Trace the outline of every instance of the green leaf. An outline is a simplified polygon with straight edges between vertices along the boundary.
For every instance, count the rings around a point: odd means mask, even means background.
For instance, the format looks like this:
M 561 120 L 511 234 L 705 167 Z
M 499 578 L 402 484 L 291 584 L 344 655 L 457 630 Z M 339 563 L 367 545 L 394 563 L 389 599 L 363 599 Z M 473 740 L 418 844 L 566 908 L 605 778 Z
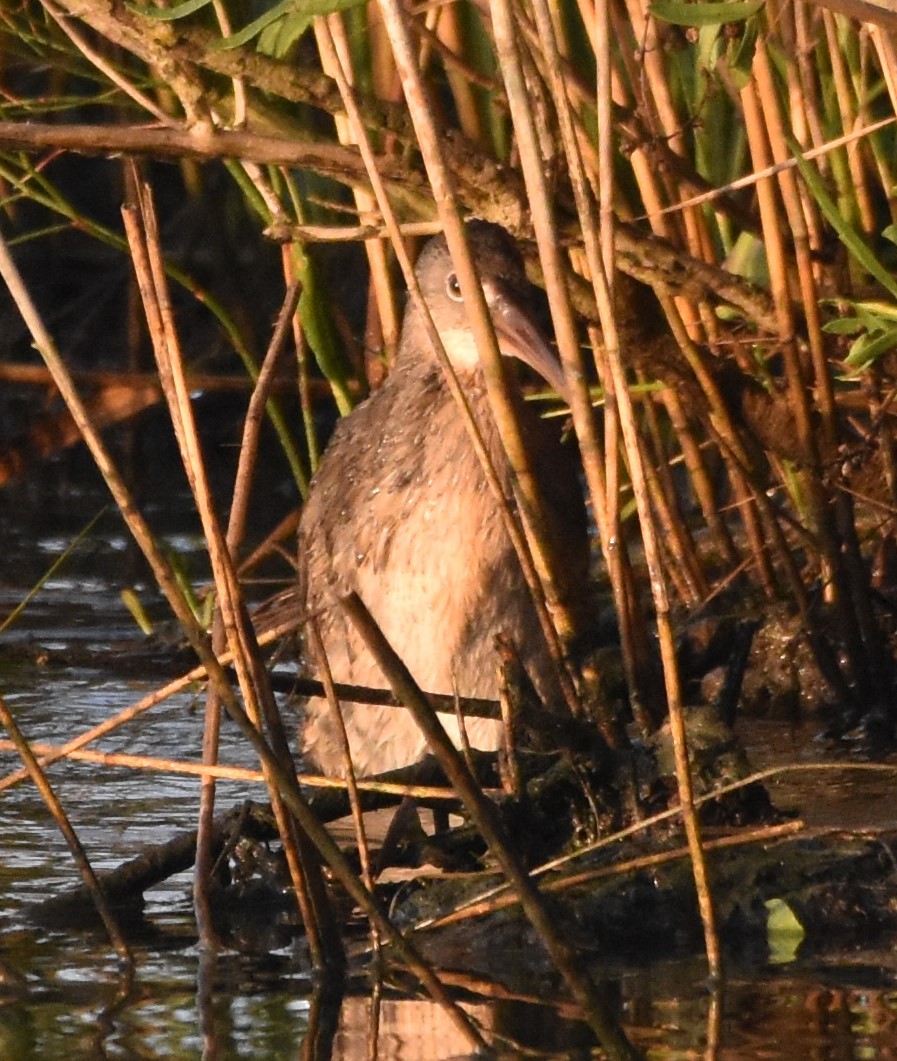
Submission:
M 120 598 L 143 634 L 150 637 L 154 631 L 153 624 L 137 594 L 131 587 L 125 587 L 120 592 Z
M 715 69 L 725 49 L 725 42 L 716 25 L 707 25 L 700 28 L 697 33 L 697 53 L 698 63 L 693 72 L 710 71 Z M 695 83 L 689 94 L 692 99 L 696 99 L 696 93 L 702 92 L 699 84 Z
M 805 937 L 804 929 L 791 907 L 783 900 L 776 898 L 765 902 L 767 913 L 767 936 L 771 962 L 775 964 L 788 964 L 796 959 L 800 945 Z
M 260 34 L 269 26 L 290 12 L 294 7 L 294 0 L 280 0 L 282 1 L 251 22 L 241 30 L 227 37 L 217 46 L 223 50 L 228 50 L 242 46 Z
M 298 263 L 298 272 L 303 285 L 298 308 L 307 340 L 323 373 L 331 384 L 340 415 L 346 415 L 353 407 L 348 391 L 340 343 L 328 308 L 330 304 L 323 282 L 313 260 L 304 254 Z
M 817 170 L 807 162 L 797 141 L 788 136 L 788 144 L 806 184 L 826 218 L 835 230 L 845 247 L 870 275 L 874 277 L 897 300 L 897 282 L 891 274 L 881 263 L 863 239 L 842 215 L 834 201 L 829 194 Z
M 833 307 L 839 312 L 854 311 L 855 317 L 868 327 L 883 326 L 882 322 L 892 322 L 897 323 L 897 304 L 879 299 L 872 299 L 854 300 L 838 297 L 822 299 L 821 304 Z
M 694 27 L 721 25 L 733 22 L 745 21 L 760 11 L 766 0 L 718 0 L 718 2 L 700 2 L 690 3 L 685 0 L 656 0 L 649 7 L 649 13 L 656 18 L 675 25 Z
M 268 26 L 261 34 L 258 41 L 258 52 L 282 60 L 287 54 L 291 46 L 304 34 L 311 24 L 313 20 L 304 15 L 289 14 Z
M 839 318 L 826 322 L 821 329 L 827 334 L 842 335 L 856 335 L 865 328 L 863 324 L 857 317 L 851 317 L 847 318 Z
M 750 80 L 759 29 L 757 20 L 752 20 L 745 25 L 744 31 L 733 40 L 729 40 L 726 52 L 730 75 L 736 88 L 742 89 Z
M 27 606 L 37 595 L 48 581 L 60 570 L 75 551 L 88 537 L 91 530 L 107 509 L 103 508 L 97 515 L 93 517 L 64 550 L 60 555 L 55 558 L 47 570 L 42 574 L 37 582 L 7 616 L 0 621 L 0 634 L 13 625 Z
M 897 305 L 879 300 L 869 299 L 860 301 L 854 304 L 858 314 L 865 318 L 878 321 L 883 320 L 897 322 Z
M 724 265 L 726 269 L 760 286 L 769 286 L 769 272 L 765 244 L 750 232 L 741 232 L 737 238 L 733 246 L 726 257 Z
M 367 2 L 367 0 L 282 0 L 239 31 L 226 38 L 219 46 L 226 50 L 244 45 L 270 28 L 280 19 L 290 20 L 286 44 L 280 37 L 278 29 L 276 41 L 270 34 L 266 34 L 266 45 L 271 48 L 272 42 L 280 55 L 300 36 L 315 17 L 341 11 Z
M 889 322 L 895 319 L 889 314 L 877 311 L 873 304 L 866 304 L 859 302 L 854 305 L 856 318 L 865 330 L 874 335 L 878 334 L 887 328 Z
M 851 349 L 844 363 L 856 372 L 863 370 L 876 360 L 895 349 L 897 345 L 897 327 L 892 327 L 874 336 L 868 335 L 861 336 L 852 344 Z
M 186 0 L 170 8 L 164 8 L 146 5 L 128 4 L 128 8 L 139 14 L 158 21 L 174 21 L 192 14 L 208 5 L 213 0 Z

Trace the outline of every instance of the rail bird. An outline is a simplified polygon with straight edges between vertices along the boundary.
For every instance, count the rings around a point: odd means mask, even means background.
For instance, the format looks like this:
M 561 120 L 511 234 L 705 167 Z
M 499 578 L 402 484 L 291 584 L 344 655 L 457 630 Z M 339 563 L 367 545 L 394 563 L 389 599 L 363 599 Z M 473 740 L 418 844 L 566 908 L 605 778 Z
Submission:
M 338 604 L 340 596 L 355 590 L 424 691 L 496 699 L 499 679 L 495 639 L 500 632 L 513 642 L 540 696 L 551 707 L 562 703 L 557 675 L 517 557 L 459 409 L 426 335 L 422 312 L 412 300 L 406 308 L 395 365 L 382 386 L 338 424 L 316 474 L 299 525 L 299 595 L 304 611 L 315 614 L 334 681 L 383 689 L 386 680 Z M 516 244 L 502 228 L 475 220 L 465 228 L 502 354 L 529 363 L 554 385 L 562 380 L 560 366 L 528 310 L 533 297 Z M 474 341 L 446 241 L 441 235 L 425 244 L 414 271 L 446 352 L 477 420 L 503 488 L 511 491 L 512 472 L 493 421 Z M 521 427 L 544 498 L 546 515 L 563 545 L 573 586 L 585 583 L 588 554 L 585 511 L 574 463 L 552 428 L 516 394 Z M 343 709 L 355 771 L 363 776 L 414 763 L 426 753 L 426 743 L 409 712 L 399 708 L 346 704 Z M 324 699 L 312 698 L 305 709 L 302 748 L 306 760 L 330 775 L 344 772 L 344 760 L 333 714 Z M 500 738 L 498 721 L 472 718 L 465 725 L 472 747 L 495 749 Z M 459 738 L 456 719 L 443 715 L 442 720 L 456 744 Z M 308 670 L 318 674 L 322 661 L 309 652 Z

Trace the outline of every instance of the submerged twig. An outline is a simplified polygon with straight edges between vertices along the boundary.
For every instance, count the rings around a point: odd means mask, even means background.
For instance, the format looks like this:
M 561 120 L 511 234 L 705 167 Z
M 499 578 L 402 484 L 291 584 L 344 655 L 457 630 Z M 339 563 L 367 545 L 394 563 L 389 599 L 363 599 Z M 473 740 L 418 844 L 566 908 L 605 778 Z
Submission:
M 560 875 L 548 880 L 539 879 L 539 892 L 548 895 L 560 894 L 598 881 L 621 876 L 645 869 L 654 869 L 667 864 L 690 859 L 690 848 L 686 845 L 670 850 L 664 850 L 613 862 L 612 864 Z M 449 912 L 421 922 L 414 927 L 417 932 L 430 931 L 484 916 L 512 907 L 518 903 L 518 897 L 505 887 L 500 890 L 495 888 Z M 792 821 L 778 825 L 739 830 L 731 835 L 709 839 L 704 842 L 705 851 L 710 852 L 757 844 L 806 832 L 803 821 Z M 544 877 L 544 872 L 540 870 L 540 877 Z

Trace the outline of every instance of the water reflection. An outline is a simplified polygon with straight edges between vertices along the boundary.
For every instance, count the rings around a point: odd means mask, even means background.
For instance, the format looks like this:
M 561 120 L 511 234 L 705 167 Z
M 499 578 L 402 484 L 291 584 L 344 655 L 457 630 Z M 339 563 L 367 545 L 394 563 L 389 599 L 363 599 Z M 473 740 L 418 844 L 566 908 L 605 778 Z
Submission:
M 62 931 L 36 925 L 26 908 L 77 883 L 71 857 L 32 786 L 26 782 L 0 794 L 4 824 L 0 846 L 0 1058 L 70 1061 L 71 1057 L 160 1058 L 368 1058 L 437 1059 L 467 1055 L 470 1048 L 441 1009 L 414 990 L 400 998 L 387 986 L 374 996 L 366 977 L 353 981 L 345 998 L 318 997 L 302 946 L 290 947 L 264 956 L 225 953 L 204 970 L 195 939 L 188 871 L 149 891 L 142 920 L 131 928 L 139 964 L 135 981 L 123 995 L 118 964 L 101 932 L 90 926 Z M 106 528 L 104 539 L 47 584 L 18 624 L 3 635 L 3 646 L 23 651 L 0 662 L 0 690 L 30 739 L 60 743 L 131 704 L 158 685 L 156 674 L 120 676 L 111 665 L 119 643 L 137 635 L 118 597 L 125 540 Z M 886 1057 L 895 1052 L 895 963 L 889 950 L 856 953 L 837 967 L 800 959 L 783 972 L 747 965 L 730 955 L 731 979 L 718 1002 L 720 1047 L 724 1058 Z M 197 804 L 196 780 L 65 761 L 52 767 L 50 777 L 97 869 L 114 867 L 148 845 L 194 826 Z M 712 1004 L 703 962 L 696 958 L 659 962 L 649 955 L 619 955 L 612 968 L 595 969 L 615 996 L 634 1040 L 654 1058 L 694 1057 L 706 1053 Z M 457 987 L 465 1010 L 507 1050 L 583 1055 L 591 1040 L 551 980 L 534 974 L 533 952 L 522 945 L 494 955 L 494 981 Z M 7 613 L 81 524 L 74 506 L 69 513 L 41 511 L 45 525 L 27 532 L 0 512 L 0 615 Z M 202 725 L 201 702 L 189 691 L 152 710 L 98 744 L 106 751 L 199 759 Z M 222 760 L 254 767 L 233 726 L 224 725 Z M 259 794 L 252 784 L 221 782 L 220 799 L 223 808 Z M 777 794 L 801 807 L 819 782 L 811 777 Z M 63 655 L 77 649 L 77 665 L 38 664 L 34 644 Z M 758 757 L 785 750 L 784 729 L 763 734 Z M 868 794 L 852 788 L 842 813 L 861 806 L 868 821 Z M 874 781 L 883 816 L 894 814 L 886 781 Z M 3 754 L 0 769 L 4 774 L 19 767 L 16 756 Z M 182 549 L 195 540 L 186 528 L 175 531 Z

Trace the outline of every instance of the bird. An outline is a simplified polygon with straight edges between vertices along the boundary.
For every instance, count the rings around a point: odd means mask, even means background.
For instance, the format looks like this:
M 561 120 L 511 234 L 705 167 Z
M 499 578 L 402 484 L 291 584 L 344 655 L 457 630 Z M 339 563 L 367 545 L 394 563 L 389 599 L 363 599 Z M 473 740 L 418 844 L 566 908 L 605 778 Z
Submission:
M 404 314 L 395 363 L 382 385 L 338 423 L 315 474 L 300 518 L 298 561 L 299 602 L 305 614 L 315 616 L 329 667 L 336 682 L 383 689 L 387 681 L 338 604 L 340 596 L 356 591 L 419 686 L 428 692 L 497 699 L 500 673 L 494 639 L 501 633 L 513 643 L 539 695 L 550 709 L 563 703 L 557 673 L 498 502 L 486 478 L 460 410 L 426 334 L 423 313 L 411 299 Z M 532 317 L 533 295 L 516 242 L 503 228 L 477 219 L 466 222 L 466 235 L 503 355 L 531 363 L 554 386 L 563 386 L 559 362 Z M 447 242 L 440 234 L 426 242 L 414 272 L 446 352 L 477 420 L 504 492 L 511 491 L 512 472 L 493 421 L 483 375 Z M 517 394 L 514 399 L 535 475 L 543 493 L 546 515 L 562 545 L 571 586 L 585 585 L 589 553 L 586 514 L 575 461 L 560 443 L 558 433 Z M 415 763 L 427 753 L 426 742 L 408 710 L 351 703 L 342 707 L 355 774 L 369 776 Z M 324 698 L 312 697 L 305 706 L 301 748 L 305 762 L 331 776 L 345 773 L 345 757 L 334 714 Z M 471 746 L 493 751 L 501 742 L 499 721 L 472 717 L 464 725 Z M 459 745 L 459 727 L 453 716 L 440 716 L 451 738 Z M 307 671 L 319 675 L 323 661 L 308 649 Z

